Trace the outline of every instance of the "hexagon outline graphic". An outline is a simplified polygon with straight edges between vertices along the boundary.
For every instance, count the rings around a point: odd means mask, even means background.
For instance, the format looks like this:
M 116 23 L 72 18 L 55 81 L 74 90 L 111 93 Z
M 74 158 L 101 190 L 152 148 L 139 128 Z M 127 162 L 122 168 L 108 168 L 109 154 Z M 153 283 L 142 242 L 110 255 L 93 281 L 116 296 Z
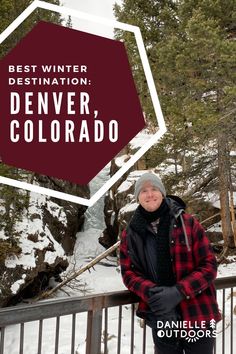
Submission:
M 71 15 L 78 18 L 88 20 L 92 22 L 99 23 L 113 28 L 117 28 L 134 33 L 144 72 L 151 97 L 159 129 L 126 163 L 97 191 L 94 194 L 90 199 L 84 198 L 61 192 L 24 182 L 0 176 L 0 183 L 34 192 L 61 199 L 90 207 L 117 182 L 119 178 L 123 176 L 138 160 L 140 158 L 163 136 L 167 129 L 165 123 L 152 74 L 148 60 L 140 29 L 139 27 L 108 19 L 69 8 L 48 3 L 44 1 L 35 0 L 0 34 L 0 44 L 32 13 L 35 9 L 40 8 L 66 15 Z

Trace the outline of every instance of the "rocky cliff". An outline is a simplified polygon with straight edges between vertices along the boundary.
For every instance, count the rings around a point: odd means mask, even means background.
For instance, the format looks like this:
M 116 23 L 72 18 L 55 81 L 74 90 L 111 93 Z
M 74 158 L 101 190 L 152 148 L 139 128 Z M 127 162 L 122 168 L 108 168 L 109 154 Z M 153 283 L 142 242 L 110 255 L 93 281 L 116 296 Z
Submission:
M 9 187 L 2 187 L 0 199 L 0 280 L 0 307 L 16 303 L 23 299 L 35 296 L 42 290 L 49 286 L 49 281 L 51 277 L 59 277 L 60 272 L 65 270 L 68 264 L 67 255 L 72 253 L 75 241 L 76 234 L 81 228 L 83 224 L 86 207 L 61 200 L 30 192 Z M 73 185 L 67 182 L 53 179 L 42 176 L 36 176 L 36 182 L 45 187 L 84 197 L 89 197 L 89 188 Z

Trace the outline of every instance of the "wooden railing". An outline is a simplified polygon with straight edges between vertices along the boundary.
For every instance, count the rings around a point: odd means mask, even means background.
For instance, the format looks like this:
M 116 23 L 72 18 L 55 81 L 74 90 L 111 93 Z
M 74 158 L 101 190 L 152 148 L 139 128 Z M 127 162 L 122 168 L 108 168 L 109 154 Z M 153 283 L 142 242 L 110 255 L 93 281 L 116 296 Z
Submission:
M 66 354 L 77 354 L 76 345 L 83 340 L 85 344 L 84 349 L 84 354 L 93 354 L 108 353 L 109 338 L 109 312 L 111 308 L 117 308 L 115 320 L 117 324 L 117 330 L 114 336 L 116 339 L 115 349 L 109 350 L 109 353 L 119 354 L 123 354 L 122 350 L 124 335 L 129 339 L 129 353 L 150 354 L 150 344 L 147 352 L 147 332 L 145 324 L 141 326 L 135 319 L 135 304 L 139 299 L 128 291 L 120 291 L 110 293 L 80 297 L 74 297 L 41 301 L 35 304 L 22 305 L 0 309 L 0 327 L 1 331 L 0 340 L 0 354 L 52 354 L 61 354 L 60 347 L 61 332 L 64 330 L 61 324 L 61 319 L 65 316 L 70 316 L 70 333 L 70 340 L 67 344 Z M 233 322 L 236 321 L 234 313 L 236 307 L 235 298 L 236 277 L 228 277 L 215 280 L 215 285 L 222 301 L 219 305 L 222 311 L 223 318 L 219 335 L 221 340 L 219 345 L 215 348 L 215 353 L 220 354 L 233 354 L 235 349 L 233 341 Z M 45 351 L 45 341 L 47 341 L 47 333 L 44 329 L 45 320 L 55 318 L 54 326 L 55 328 L 53 351 Z M 130 315 L 129 334 L 126 326 L 126 333 L 122 335 L 123 318 L 122 311 L 127 310 L 127 306 L 130 306 L 129 311 Z M 34 336 L 30 339 L 30 343 L 34 344 L 34 351 L 29 348 L 29 344 L 25 345 L 28 330 L 25 327 L 30 323 L 36 328 Z M 17 339 L 14 343 L 14 351 L 7 345 L 9 333 L 17 333 Z M 138 336 L 139 344 L 141 339 L 140 351 L 134 350 L 136 337 Z M 78 316 L 83 313 L 87 316 L 82 320 Z M 84 335 L 80 334 L 80 330 L 84 330 Z M 226 342 L 226 329 L 228 339 Z M 225 307 L 226 300 L 229 301 Z M 9 328 L 14 330 L 9 332 Z M 228 348 L 226 353 L 226 343 Z M 80 350 L 78 354 L 83 354 Z M 78 331 L 77 324 L 80 329 Z

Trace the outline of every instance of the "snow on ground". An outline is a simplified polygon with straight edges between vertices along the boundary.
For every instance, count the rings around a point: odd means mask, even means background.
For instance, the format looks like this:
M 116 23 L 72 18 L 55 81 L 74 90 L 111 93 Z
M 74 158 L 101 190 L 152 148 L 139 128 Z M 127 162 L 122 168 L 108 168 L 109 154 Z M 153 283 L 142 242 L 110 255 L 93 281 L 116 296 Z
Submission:
M 229 256 L 228 259 L 233 263 L 224 264 L 220 264 L 218 268 L 218 278 L 233 276 L 236 276 L 236 256 Z M 235 285 L 236 287 L 236 284 Z
M 75 292 L 77 296 L 88 294 L 101 293 L 120 290 L 124 290 L 125 288 L 122 282 L 118 265 L 117 264 L 117 258 L 108 256 L 107 259 L 102 260 L 100 264 L 96 265 L 95 269 L 90 272 L 91 273 L 86 272 L 81 275 L 79 279 L 81 283 L 81 290 L 76 290 Z M 68 268 L 67 272 L 73 271 L 73 268 L 78 269 L 84 265 L 103 252 L 104 252 L 104 248 L 99 244 L 97 240 L 101 233 L 101 230 L 93 229 L 90 228 L 84 232 L 79 233 L 75 247 L 75 251 L 74 255 L 70 259 L 70 265 Z

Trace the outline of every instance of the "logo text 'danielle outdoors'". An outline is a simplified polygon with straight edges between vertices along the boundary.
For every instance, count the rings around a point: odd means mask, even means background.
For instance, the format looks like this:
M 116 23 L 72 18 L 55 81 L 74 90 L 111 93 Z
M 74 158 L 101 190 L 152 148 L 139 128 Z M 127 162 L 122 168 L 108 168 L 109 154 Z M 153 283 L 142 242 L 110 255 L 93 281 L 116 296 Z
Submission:
M 199 324 L 199 321 L 165 321 L 157 320 L 157 335 L 160 339 L 164 337 L 169 338 L 184 339 L 189 342 L 195 342 L 202 338 L 210 338 L 208 337 L 216 338 L 217 334 L 216 329 L 216 322 L 213 318 L 210 323 L 206 323 L 206 321 L 201 321 Z

